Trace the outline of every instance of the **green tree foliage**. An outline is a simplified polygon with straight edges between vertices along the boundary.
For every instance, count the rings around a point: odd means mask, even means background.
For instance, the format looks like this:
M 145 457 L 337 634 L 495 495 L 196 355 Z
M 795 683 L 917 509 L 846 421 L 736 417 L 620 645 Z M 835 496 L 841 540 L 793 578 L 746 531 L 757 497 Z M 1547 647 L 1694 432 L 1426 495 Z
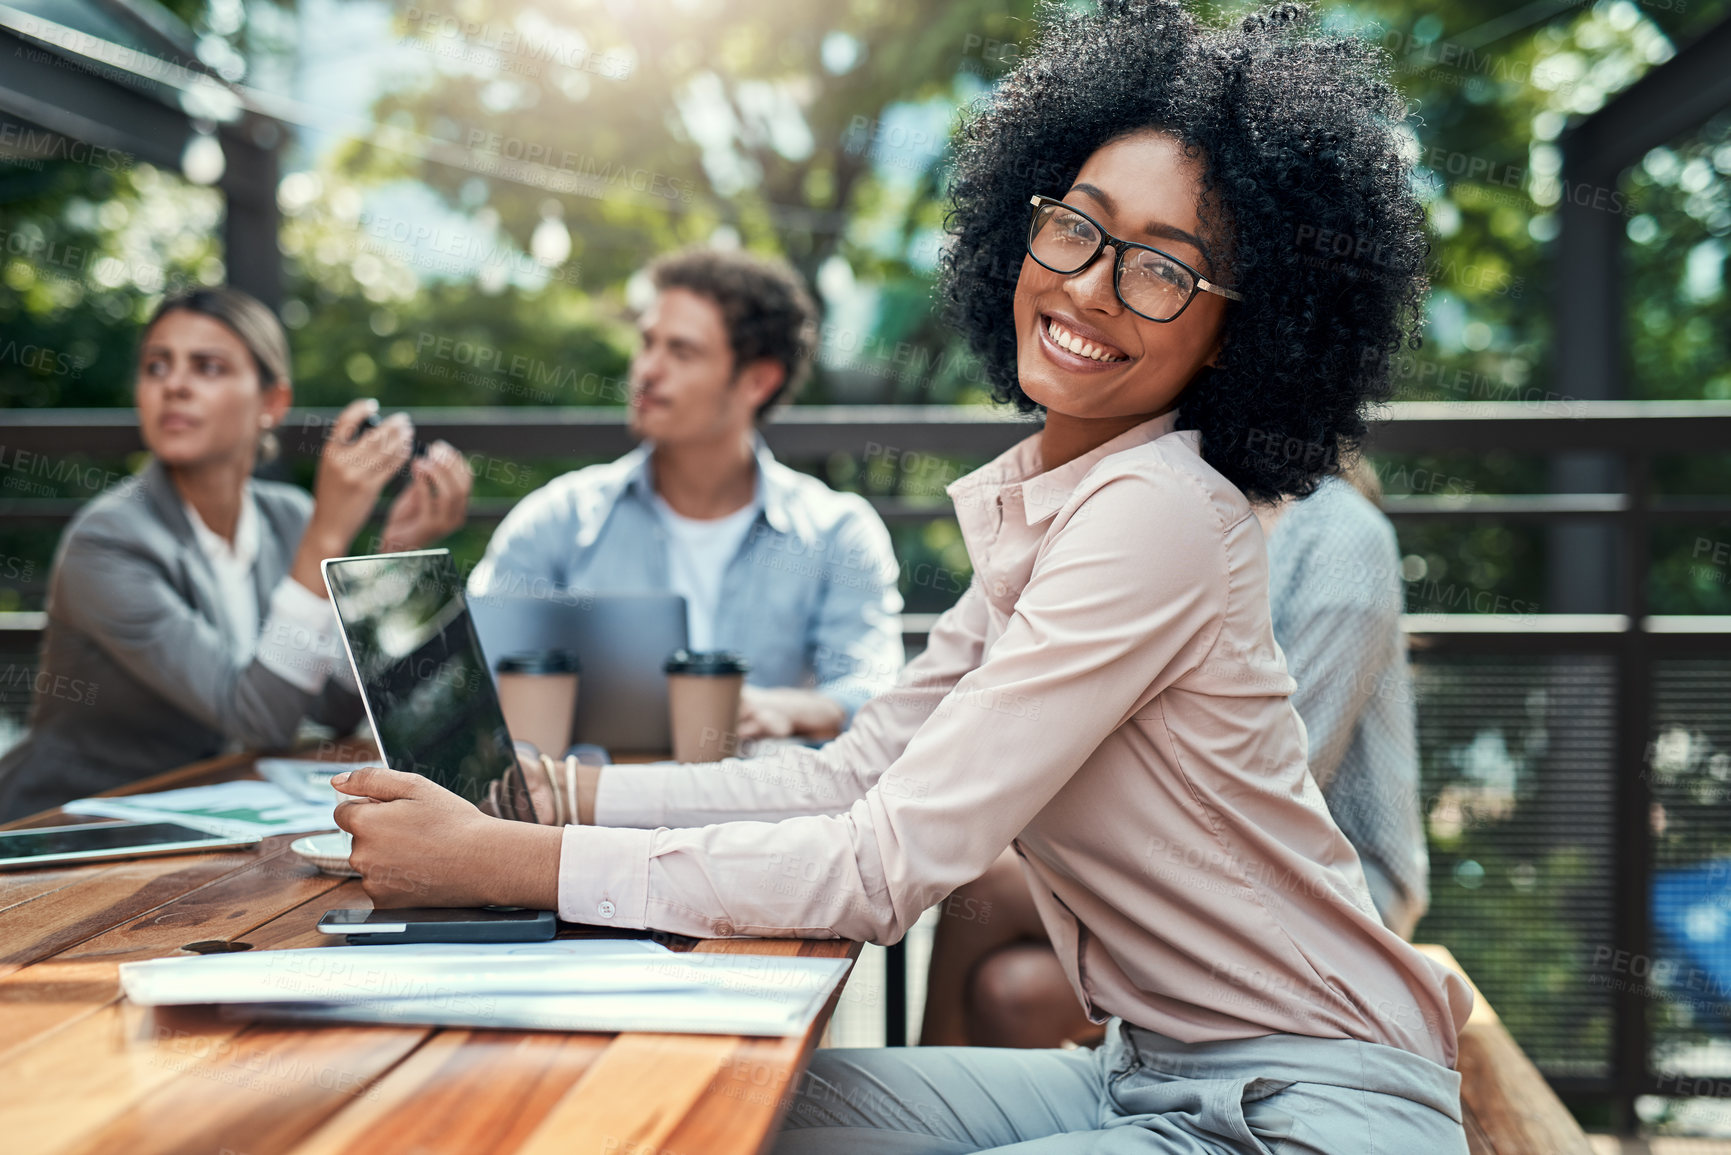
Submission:
M 298 393 L 310 405 L 376 394 L 388 404 L 615 404 L 632 340 L 626 309 L 630 277 L 653 253 L 723 237 L 794 261 L 826 302 L 821 365 L 803 401 L 980 401 L 979 370 L 931 311 L 930 284 L 942 236 L 943 142 L 958 113 L 1019 59 L 1032 34 L 1032 0 L 855 0 L 828 7 L 676 0 L 549 8 L 522 0 L 455 0 L 397 9 L 392 72 L 369 118 L 324 152 L 291 149 L 280 199 Z M 1512 8 L 1495 0 L 1363 0 L 1322 8 L 1326 23 L 1383 44 L 1413 105 L 1418 176 L 1436 235 L 1427 343 L 1393 365 L 1403 399 L 1568 400 L 1549 363 L 1551 277 L 1560 187 L 1558 143 L 1568 130 L 1731 9 L 1731 0 L 1655 0 Z M 86 253 L 76 270 L 29 257 L 0 256 L 0 324 L 29 332 L 66 360 L 0 370 L 0 404 L 126 405 L 135 326 L 162 287 L 223 277 L 214 194 L 142 164 L 113 172 L 54 161 L 0 170 L 0 227 L 43 251 Z M 1638 396 L 1713 396 L 1724 387 L 1724 292 L 1712 292 L 1715 253 L 1723 269 L 1725 127 L 1719 121 L 1644 160 L 1606 200 L 1629 227 L 1631 386 Z M 1544 540 L 1535 526 L 1407 530 L 1412 609 L 1539 602 Z M 1731 530 L 1706 524 L 1656 530 L 1655 609 L 1700 612 L 1731 608 L 1723 575 L 1686 555 Z M 1425 491 L 1400 479 L 1443 476 L 1462 492 L 1538 492 L 1547 481 L 1541 460 L 1435 455 L 1377 460 L 1390 493 Z M 193 37 L 215 38 L 263 63 L 289 52 L 279 7 L 238 8 L 231 0 L 174 0 Z M 1660 487 L 1684 493 L 1731 489 L 1721 461 L 1659 462 Z M 824 467 L 833 482 L 920 497 L 919 478 L 835 461 Z M 966 564 L 942 527 L 898 529 L 912 565 Z M 913 601 L 937 609 L 943 595 L 910 584 Z M 1326 259 L 1342 239 L 1312 238 Z

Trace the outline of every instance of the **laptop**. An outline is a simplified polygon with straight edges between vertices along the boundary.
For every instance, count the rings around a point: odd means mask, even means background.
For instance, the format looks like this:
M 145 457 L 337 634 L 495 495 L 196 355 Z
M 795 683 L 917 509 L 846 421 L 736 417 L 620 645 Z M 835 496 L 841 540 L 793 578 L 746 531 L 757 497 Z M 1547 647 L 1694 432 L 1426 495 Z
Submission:
M 573 591 L 556 595 L 492 595 L 470 598 L 469 609 L 490 669 L 505 655 L 531 650 L 564 649 L 576 654 L 581 668 L 572 740 L 610 751 L 664 752 L 672 748 L 665 661 L 670 653 L 687 645 L 686 605 L 683 596 L 665 593 L 587 593 Z
M 421 774 L 477 804 L 487 796 L 490 784 L 515 768 L 516 757 L 487 664 L 469 616 L 462 583 L 448 550 L 441 549 L 327 559 L 321 567 L 366 711 L 384 762 L 391 769 Z

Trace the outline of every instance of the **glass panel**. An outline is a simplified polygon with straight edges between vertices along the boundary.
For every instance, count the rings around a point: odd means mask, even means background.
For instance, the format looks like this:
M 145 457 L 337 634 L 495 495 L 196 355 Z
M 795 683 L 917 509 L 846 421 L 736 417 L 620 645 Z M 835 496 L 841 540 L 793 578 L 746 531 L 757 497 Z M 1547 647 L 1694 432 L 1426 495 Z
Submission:
M 1629 962 L 1630 978 L 1641 980 L 1656 997 L 1650 1009 L 1655 1071 L 1700 1076 L 1731 1074 L 1731 842 L 1731 661 L 1722 657 L 1658 661 L 1653 673 L 1654 725 L 1643 768 L 1653 793 L 1654 851 L 1652 916 L 1653 956 L 1651 966 Z
M 1447 946 L 1484 993 L 1524 1051 L 1548 1077 L 1606 1077 L 1610 1068 L 1611 996 L 1605 985 L 1594 983 L 1593 959 L 1612 944 L 1613 758 L 1615 683 L 1613 659 L 1598 655 L 1555 657 L 1474 656 L 1427 657 L 1420 654 L 1414 668 L 1424 805 L 1430 842 L 1432 906 L 1414 937 Z

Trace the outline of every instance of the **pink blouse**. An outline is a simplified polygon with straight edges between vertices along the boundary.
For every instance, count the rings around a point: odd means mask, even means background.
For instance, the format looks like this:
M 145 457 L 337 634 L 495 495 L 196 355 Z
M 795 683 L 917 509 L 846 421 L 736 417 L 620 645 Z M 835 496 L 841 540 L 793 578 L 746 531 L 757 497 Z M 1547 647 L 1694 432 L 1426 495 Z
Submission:
M 1015 848 L 1058 956 L 1091 1018 L 1113 1015 L 1189 1043 L 1283 1033 L 1384 1042 L 1452 1067 L 1472 995 L 1462 979 L 1424 957 L 1379 923 L 1355 852 L 1335 824 L 1306 765 L 1306 733 L 1288 698 L 1295 688 L 1271 632 L 1263 533 L 1244 495 L 1200 458 L 1196 431 L 1176 431 L 1169 412 L 1056 469 L 1044 472 L 1037 434 L 949 488 L 976 577 L 890 692 L 868 702 L 845 735 L 822 748 L 702 765 L 612 766 L 602 774 L 594 825 L 564 830 L 558 912 L 566 920 L 712 936 L 753 935 L 898 940 L 924 910 L 985 871 L 1006 845 Z

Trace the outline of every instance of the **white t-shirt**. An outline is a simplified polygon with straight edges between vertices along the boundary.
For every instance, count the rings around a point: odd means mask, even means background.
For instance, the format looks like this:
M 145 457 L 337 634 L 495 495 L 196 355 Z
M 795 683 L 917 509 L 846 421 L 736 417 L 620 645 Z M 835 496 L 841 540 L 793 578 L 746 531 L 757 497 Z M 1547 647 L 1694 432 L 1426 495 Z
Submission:
M 678 513 L 657 492 L 653 499 L 655 508 L 669 534 L 669 574 L 671 591 L 686 598 L 688 622 L 688 646 L 695 651 L 712 650 L 715 645 L 715 626 L 724 571 L 745 540 L 761 506 L 761 494 L 755 495 L 753 501 L 736 512 L 714 519 L 692 519 Z

